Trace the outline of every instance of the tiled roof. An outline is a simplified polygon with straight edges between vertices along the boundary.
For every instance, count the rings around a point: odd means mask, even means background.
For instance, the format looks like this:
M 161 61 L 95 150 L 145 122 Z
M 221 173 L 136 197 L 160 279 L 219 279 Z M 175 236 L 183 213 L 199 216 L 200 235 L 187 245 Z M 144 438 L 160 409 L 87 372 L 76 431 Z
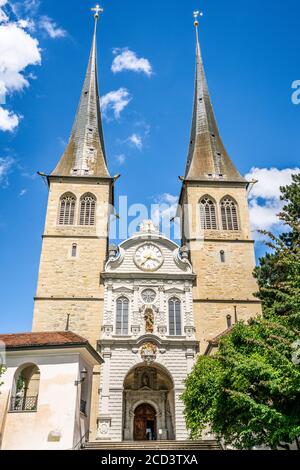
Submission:
M 9 334 L 0 335 L 0 341 L 6 344 L 6 349 L 9 350 L 10 349 L 36 347 L 56 346 L 75 345 L 89 345 L 89 342 L 87 340 L 80 336 L 71 332 L 42 332 L 40 333 L 31 333 Z
M 220 341 L 222 338 L 223 337 L 227 335 L 232 331 L 232 327 L 230 328 L 229 328 L 214 338 L 208 341 L 212 345 L 218 345 Z

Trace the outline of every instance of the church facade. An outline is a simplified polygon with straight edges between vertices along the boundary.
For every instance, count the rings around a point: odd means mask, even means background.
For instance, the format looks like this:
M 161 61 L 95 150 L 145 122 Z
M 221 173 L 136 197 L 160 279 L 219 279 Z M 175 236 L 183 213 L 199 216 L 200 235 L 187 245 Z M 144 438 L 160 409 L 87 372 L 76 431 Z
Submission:
M 145 221 L 138 232 L 118 246 L 111 246 L 108 238 L 110 214 L 109 207 L 114 205 L 116 179 L 110 176 L 102 128 L 97 66 L 97 24 L 100 15 L 96 12 L 94 34 L 88 67 L 77 113 L 68 145 L 54 171 L 47 177 L 49 195 L 33 321 L 33 332 L 61 332 L 67 329 L 89 341 L 102 358 L 95 366 L 91 383 L 89 408 L 91 439 L 105 441 L 188 440 L 181 395 L 184 390 L 184 380 L 192 369 L 198 354 L 204 354 L 214 338 L 229 329 L 239 320 L 246 320 L 262 312 L 260 303 L 253 294 L 258 290 L 252 274 L 255 265 L 254 244 L 251 235 L 247 197 L 249 183 L 241 175 L 230 158 L 221 139 L 208 88 L 198 36 L 198 22 L 196 18 L 196 72 L 192 127 L 188 156 L 178 206 L 189 208 L 178 212 L 182 229 L 182 246 L 166 238 L 151 221 Z
M 184 380 L 192 368 L 199 349 L 195 334 L 192 291 L 195 278 L 186 252 L 181 250 L 177 245 L 159 233 L 151 221 L 145 221 L 141 226 L 140 231 L 117 247 L 111 247 L 103 277 L 105 289 L 104 313 L 101 338 L 98 345 L 105 362 L 102 370 L 100 392 L 100 412 L 98 422 L 98 439 L 129 440 L 161 439 L 166 440 L 184 440 L 188 438 L 183 413 L 183 404 L 179 398 L 184 389 Z

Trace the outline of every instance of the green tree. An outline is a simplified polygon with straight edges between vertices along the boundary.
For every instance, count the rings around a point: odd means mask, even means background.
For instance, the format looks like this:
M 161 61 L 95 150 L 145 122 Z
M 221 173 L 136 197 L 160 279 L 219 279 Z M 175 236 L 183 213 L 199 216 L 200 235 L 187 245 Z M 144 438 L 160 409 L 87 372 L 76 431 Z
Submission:
M 296 442 L 299 450 L 300 426 L 300 342 L 300 255 L 299 251 L 300 232 L 299 228 L 300 212 L 300 176 L 294 176 L 291 186 L 281 188 L 282 198 L 285 204 L 279 218 L 288 227 L 288 231 L 278 237 L 265 232 L 269 237 L 268 245 L 273 251 L 260 260 L 260 266 L 254 271 L 259 285 L 258 297 L 263 301 L 263 316 L 253 319 L 248 324 L 240 323 L 221 339 L 217 354 L 212 357 L 200 357 L 193 371 L 186 381 L 186 390 L 183 396 L 185 407 L 187 425 L 194 439 L 200 438 L 204 429 L 209 426 L 218 439 L 239 449 L 250 449 L 256 446 L 267 446 L 273 449 L 284 447 L 289 448 L 289 444 Z

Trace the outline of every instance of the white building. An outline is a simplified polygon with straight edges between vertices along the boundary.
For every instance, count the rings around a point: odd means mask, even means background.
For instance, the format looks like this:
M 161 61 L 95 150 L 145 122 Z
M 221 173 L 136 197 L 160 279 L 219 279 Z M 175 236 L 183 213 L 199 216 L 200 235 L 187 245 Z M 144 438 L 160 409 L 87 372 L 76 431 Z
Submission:
M 84 338 L 69 332 L 34 333 L 7 335 L 0 335 L 0 342 L 6 345 L 5 374 L 1 377 L 0 410 L 0 450 L 69 450 L 79 448 L 81 443 L 88 438 L 90 419 L 91 393 L 94 367 L 102 363 L 102 359 Z
M 111 247 L 109 260 L 102 276 L 105 284 L 105 303 L 102 336 L 99 346 L 105 361 L 101 372 L 100 403 L 100 413 L 98 423 L 98 439 L 111 441 L 156 439 L 161 440 L 184 440 L 188 438 L 183 413 L 183 402 L 179 399 L 184 390 L 184 380 L 193 367 L 198 348 L 198 343 L 195 338 L 192 292 L 195 276 L 185 251 L 161 234 L 149 220 L 142 224 L 140 232 L 117 247 Z

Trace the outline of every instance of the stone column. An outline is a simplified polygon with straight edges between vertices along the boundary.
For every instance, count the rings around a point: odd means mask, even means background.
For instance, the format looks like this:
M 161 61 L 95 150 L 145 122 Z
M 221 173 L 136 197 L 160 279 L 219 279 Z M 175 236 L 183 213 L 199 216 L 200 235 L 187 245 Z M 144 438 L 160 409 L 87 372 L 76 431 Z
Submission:
M 97 438 L 101 440 L 110 440 L 111 417 L 109 412 L 110 382 L 110 373 L 111 357 L 112 355 L 110 347 L 106 347 L 102 353 L 104 359 L 104 363 L 102 367 L 102 390 L 100 408 L 100 416 L 98 420 L 98 429 Z

